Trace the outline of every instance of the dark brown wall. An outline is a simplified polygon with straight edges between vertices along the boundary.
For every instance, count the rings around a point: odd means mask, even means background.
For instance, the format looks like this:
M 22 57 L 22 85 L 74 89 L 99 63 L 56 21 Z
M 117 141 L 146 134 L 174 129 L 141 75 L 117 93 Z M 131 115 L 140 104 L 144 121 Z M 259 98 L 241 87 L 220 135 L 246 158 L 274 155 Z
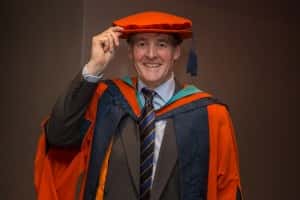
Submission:
M 183 46 L 182 58 L 175 68 L 176 75 L 181 81 L 194 83 L 202 89 L 215 95 L 229 105 L 236 130 L 240 154 L 241 173 L 246 199 L 269 200 L 295 199 L 297 192 L 297 173 L 299 166 L 297 162 L 297 128 L 298 79 L 295 48 L 297 39 L 295 14 L 292 4 L 269 1 L 225 1 L 193 0 L 177 1 L 134 0 L 128 1 L 120 0 L 100 1 L 93 0 L 57 1 L 44 2 L 31 0 L 23 5 L 19 3 L 5 7 L 8 24 L 8 31 L 4 32 L 4 50 L 2 54 L 1 103 L 1 125 L 2 129 L 0 137 L 1 173 L 1 199 L 34 199 L 32 180 L 33 159 L 37 141 L 40 121 L 48 114 L 56 98 L 74 75 L 88 59 L 91 36 L 110 26 L 112 20 L 143 10 L 158 10 L 171 12 L 191 18 L 193 22 L 197 49 L 200 63 L 200 76 L 192 79 L 184 73 L 184 66 L 191 41 L 186 41 Z M 107 77 L 118 76 L 134 73 L 128 61 L 125 42 L 123 42 L 109 68 L 105 73 Z
M 36 145 L 39 133 L 39 126 L 40 122 L 49 112 L 53 103 L 62 89 L 80 68 L 81 43 L 82 33 L 82 1 L 78 0 L 60 1 L 31 0 L 27 1 L 10 1 L 3 8 L 5 16 L 5 25 L 2 25 L 2 37 L 4 44 L 1 53 L 1 114 L 0 155 L 1 159 L 0 168 L 0 199 L 34 199 L 33 176 L 33 162 Z

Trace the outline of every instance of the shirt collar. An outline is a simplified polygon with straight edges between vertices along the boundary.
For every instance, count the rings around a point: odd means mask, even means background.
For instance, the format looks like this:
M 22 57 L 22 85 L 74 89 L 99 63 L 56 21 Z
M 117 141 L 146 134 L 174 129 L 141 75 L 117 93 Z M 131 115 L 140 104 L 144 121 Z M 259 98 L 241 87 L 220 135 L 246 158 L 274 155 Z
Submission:
M 166 81 L 160 85 L 156 88 L 154 90 L 157 94 L 164 102 L 168 102 L 170 100 L 174 93 L 175 89 L 175 85 L 174 74 L 172 73 L 171 77 Z M 141 93 L 141 89 L 145 87 L 147 88 L 146 84 L 144 84 L 139 78 L 137 84 L 138 88 L 138 92 Z

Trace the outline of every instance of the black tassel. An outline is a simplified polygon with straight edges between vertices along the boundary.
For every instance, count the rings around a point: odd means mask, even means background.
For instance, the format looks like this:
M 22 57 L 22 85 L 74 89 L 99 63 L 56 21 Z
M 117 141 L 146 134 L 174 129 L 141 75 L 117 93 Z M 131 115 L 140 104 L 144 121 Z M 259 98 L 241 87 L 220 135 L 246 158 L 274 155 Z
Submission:
M 191 76 L 195 76 L 197 75 L 198 67 L 197 55 L 195 51 L 195 45 L 196 45 L 193 37 L 192 39 L 192 46 L 189 53 L 187 66 L 186 73 L 190 73 Z
M 187 71 L 185 72 L 190 73 L 191 76 L 196 76 L 197 74 L 198 63 L 197 62 L 197 56 L 194 50 L 195 49 L 191 49 L 189 53 L 187 67 Z

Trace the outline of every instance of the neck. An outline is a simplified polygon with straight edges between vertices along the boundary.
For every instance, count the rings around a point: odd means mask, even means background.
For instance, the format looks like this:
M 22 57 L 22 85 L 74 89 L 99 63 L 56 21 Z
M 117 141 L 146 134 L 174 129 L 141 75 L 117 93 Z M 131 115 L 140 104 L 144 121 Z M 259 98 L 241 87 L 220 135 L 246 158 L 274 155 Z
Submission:
M 154 82 L 156 83 L 150 82 L 146 82 L 148 81 L 143 80 L 138 77 L 138 80 L 149 89 L 154 90 L 160 86 L 161 85 L 162 85 L 168 81 L 172 79 L 174 79 L 174 75 L 172 72 L 168 78 L 160 82 Z

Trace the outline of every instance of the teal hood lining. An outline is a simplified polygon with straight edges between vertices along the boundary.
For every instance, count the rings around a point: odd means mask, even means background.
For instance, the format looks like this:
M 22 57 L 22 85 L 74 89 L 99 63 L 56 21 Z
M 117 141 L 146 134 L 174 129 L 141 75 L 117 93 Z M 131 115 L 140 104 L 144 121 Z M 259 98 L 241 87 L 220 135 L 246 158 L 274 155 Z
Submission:
M 178 91 L 177 93 L 173 95 L 173 96 L 166 104 L 166 105 L 161 108 L 161 109 L 170 104 L 174 102 L 187 96 L 189 96 L 196 93 L 199 93 L 204 92 L 196 87 L 197 86 L 191 85 L 187 85 L 187 86 Z M 121 80 L 125 82 L 125 83 L 133 88 L 136 88 L 136 86 L 134 86 L 132 80 L 129 76 L 126 76 L 121 79 Z M 136 93 L 136 97 L 138 101 L 138 103 L 141 109 L 143 107 L 141 101 L 140 97 L 139 96 L 137 90 Z

